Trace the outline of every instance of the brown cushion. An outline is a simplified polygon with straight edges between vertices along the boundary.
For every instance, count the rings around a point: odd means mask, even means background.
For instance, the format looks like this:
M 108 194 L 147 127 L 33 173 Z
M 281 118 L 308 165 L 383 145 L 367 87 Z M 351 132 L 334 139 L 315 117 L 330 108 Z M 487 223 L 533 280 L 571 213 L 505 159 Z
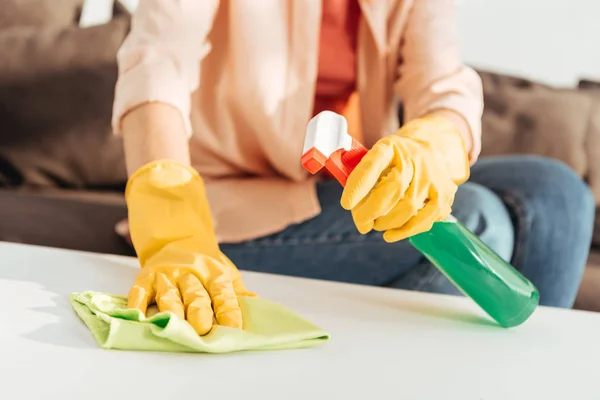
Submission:
M 596 82 L 589 80 L 583 80 L 579 82 L 579 88 L 593 98 L 595 102 L 595 107 L 590 120 L 590 133 L 586 147 L 587 154 L 591 164 L 590 173 L 588 179 L 593 192 L 596 199 L 600 198 L 600 82 Z M 596 246 L 600 246 L 600 207 L 597 206 L 594 231 L 592 243 Z
M 579 84 L 580 89 L 557 89 L 527 80 L 483 71 L 478 71 L 483 80 L 485 108 L 482 120 L 483 137 L 482 156 L 523 153 L 544 155 L 558 159 L 569 165 L 588 182 L 596 200 L 596 204 L 600 206 L 600 84 L 589 81 L 583 81 Z M 600 247 L 600 208 L 597 208 L 593 244 Z
M 82 6 L 84 0 L 0 0 L 0 30 L 18 26 L 33 26 L 38 27 L 42 26 L 58 28 L 77 25 Z
M 590 168 L 586 177 L 594 193 L 595 198 L 600 200 L 600 82 L 594 82 L 587 80 L 582 80 L 579 84 L 580 92 L 590 97 L 593 102 L 593 107 L 588 122 L 589 128 L 585 148 Z
M 13 190 L 0 190 L 0 240 L 5 241 L 104 253 L 110 253 L 133 256 L 135 255 L 133 248 L 115 232 L 115 224 L 127 217 L 127 209 L 120 195 L 114 194 L 112 201 L 98 196 L 79 197 L 75 191 L 51 192 L 42 191 L 38 193 Z
M 115 84 L 117 75 L 116 54 L 129 29 L 129 15 L 122 14 L 105 25 L 82 29 L 75 26 L 66 28 L 16 28 L 0 33 L 0 46 L 3 50 L 3 56 L 0 60 L 0 156 L 20 173 L 19 180 L 24 184 L 36 186 L 95 187 L 123 183 L 126 178 L 121 141 L 111 135 L 110 122 Z
M 485 107 L 482 122 L 483 137 L 482 156 L 510 154 L 536 154 L 556 158 L 571 166 L 580 176 L 585 177 L 589 174 L 590 166 L 586 148 L 590 117 L 595 105 L 593 99 L 582 91 L 555 89 L 522 79 L 504 76 L 479 70 L 483 82 Z

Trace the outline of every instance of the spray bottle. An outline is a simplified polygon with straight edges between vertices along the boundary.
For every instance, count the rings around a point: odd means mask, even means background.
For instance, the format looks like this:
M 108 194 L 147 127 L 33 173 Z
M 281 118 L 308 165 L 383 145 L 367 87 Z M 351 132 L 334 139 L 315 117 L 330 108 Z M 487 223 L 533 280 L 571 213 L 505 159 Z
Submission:
M 539 303 L 539 292 L 531 282 L 505 261 L 451 215 L 444 220 L 434 223 L 430 230 L 408 238 L 409 242 L 454 283 L 463 293 L 474 301 L 491 317 L 500 325 L 507 328 L 519 325 L 528 319 Z M 303 151 L 302 166 L 313 175 L 324 167 L 344 186 L 349 175 L 368 150 L 359 142 L 348 134 L 347 120 L 342 116 L 329 111 L 324 111 L 313 118 L 308 124 Z

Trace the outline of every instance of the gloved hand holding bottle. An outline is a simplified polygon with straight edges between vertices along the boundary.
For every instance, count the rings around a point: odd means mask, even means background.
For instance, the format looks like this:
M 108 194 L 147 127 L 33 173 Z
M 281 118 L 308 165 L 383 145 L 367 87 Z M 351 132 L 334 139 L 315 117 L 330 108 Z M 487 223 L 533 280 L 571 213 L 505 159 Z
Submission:
M 384 239 L 389 242 L 398 241 L 431 229 L 433 223 L 445 219 L 451 212 L 451 208 L 458 185 L 466 181 L 469 176 L 469 158 L 460 132 L 451 120 L 437 115 L 430 115 L 412 121 L 393 134 L 382 138 L 368 152 L 349 176 L 343 194 L 341 203 L 344 208 L 352 211 L 353 218 L 358 230 L 363 234 L 372 230 L 385 231 Z
M 538 305 L 540 294 L 534 285 L 450 215 L 451 208 L 458 185 L 469 178 L 469 160 L 463 140 L 458 130 L 451 121 L 437 115 L 421 118 L 409 123 L 395 134 L 381 139 L 363 156 L 356 152 L 362 158 L 347 178 L 341 202 L 343 207 L 351 210 L 355 224 L 362 234 L 374 230 L 385 231 L 384 240 L 392 242 L 408 238 L 409 242 L 443 273 L 464 293 L 471 298 L 502 326 L 507 327 L 517 326 L 527 320 Z
M 131 238 L 142 268 L 128 294 L 128 307 L 138 309 L 145 313 L 148 306 L 155 303 L 160 311 L 170 311 L 189 322 L 199 335 L 207 334 L 214 324 L 237 328 L 243 328 L 242 316 L 237 296 L 256 296 L 245 288 L 239 271 L 220 250 L 215 235 L 211 216 L 202 178 L 193 168 L 174 161 L 155 161 L 144 166 L 135 172 L 129 180 L 126 191 Z

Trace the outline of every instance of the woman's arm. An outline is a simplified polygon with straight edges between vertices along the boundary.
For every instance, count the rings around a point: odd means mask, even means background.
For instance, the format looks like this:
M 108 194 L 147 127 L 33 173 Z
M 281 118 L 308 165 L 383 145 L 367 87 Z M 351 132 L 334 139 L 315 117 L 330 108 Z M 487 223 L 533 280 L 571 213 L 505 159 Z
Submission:
M 462 134 L 472 164 L 478 156 L 481 148 L 481 117 L 483 109 L 483 98 L 481 80 L 475 71 L 463 65 L 460 55 L 453 0 L 416 0 L 413 4 L 401 44 L 400 53 L 399 77 L 395 85 L 396 92 L 404 102 L 406 122 L 428 114 L 437 114 L 453 121 Z
M 189 121 L 191 94 L 198 86 L 200 62 L 210 49 L 207 39 L 220 0 L 143 0 L 133 15 L 131 30 L 118 53 L 119 76 L 116 87 L 113 115 L 113 132 L 123 135 L 128 174 L 132 174 L 142 166 L 155 160 L 168 159 L 190 164 L 187 140 L 192 133 Z
M 167 159 L 179 162 L 186 165 L 190 165 L 190 159 L 187 134 L 180 111 L 165 103 L 145 103 L 126 114 L 122 120 L 122 126 L 127 172 L 129 176 L 143 166 L 153 161 Z

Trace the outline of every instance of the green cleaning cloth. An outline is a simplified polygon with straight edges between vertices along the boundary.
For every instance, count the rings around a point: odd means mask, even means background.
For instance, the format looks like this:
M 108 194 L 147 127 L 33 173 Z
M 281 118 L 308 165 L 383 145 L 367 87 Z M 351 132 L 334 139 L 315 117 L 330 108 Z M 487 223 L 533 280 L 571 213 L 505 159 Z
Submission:
M 261 298 L 238 297 L 244 320 L 244 330 L 220 326 L 215 326 L 206 336 L 199 336 L 188 323 L 169 312 L 161 312 L 147 318 L 138 310 L 126 308 L 127 302 L 126 297 L 88 291 L 80 293 L 73 293 L 70 298 L 71 305 L 89 329 L 100 347 L 107 349 L 184 352 L 224 353 L 247 350 L 272 350 L 302 348 L 312 346 L 328 340 L 329 334 L 280 305 Z

